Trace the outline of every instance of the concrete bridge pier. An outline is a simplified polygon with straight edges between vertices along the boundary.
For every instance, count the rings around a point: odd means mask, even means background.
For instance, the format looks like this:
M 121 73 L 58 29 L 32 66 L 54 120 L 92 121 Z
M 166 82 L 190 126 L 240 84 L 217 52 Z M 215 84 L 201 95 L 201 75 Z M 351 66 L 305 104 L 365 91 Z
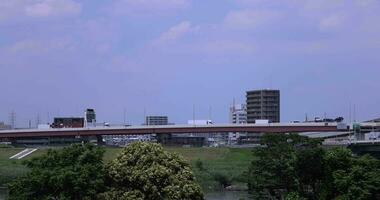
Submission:
M 97 142 L 97 144 L 101 146 L 107 145 L 106 144 L 103 140 L 103 139 L 102 135 L 98 135 L 96 136 Z

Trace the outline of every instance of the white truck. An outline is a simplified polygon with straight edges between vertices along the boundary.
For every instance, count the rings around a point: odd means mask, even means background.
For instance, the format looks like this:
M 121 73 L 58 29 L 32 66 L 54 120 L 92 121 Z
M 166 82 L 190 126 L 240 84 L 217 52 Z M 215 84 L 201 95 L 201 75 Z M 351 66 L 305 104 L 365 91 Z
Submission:
M 259 119 L 261 120 L 255 120 L 255 124 L 269 124 L 269 120 L 263 119 Z

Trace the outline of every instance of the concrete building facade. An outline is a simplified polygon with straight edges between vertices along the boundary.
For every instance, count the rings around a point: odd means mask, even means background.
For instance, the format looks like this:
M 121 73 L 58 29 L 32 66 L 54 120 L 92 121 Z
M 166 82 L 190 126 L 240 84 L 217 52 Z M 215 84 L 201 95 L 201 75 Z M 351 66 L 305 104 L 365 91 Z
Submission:
M 94 109 L 86 109 L 85 114 L 85 122 L 88 124 L 96 123 L 96 114 Z
M 243 124 L 247 123 L 247 108 L 246 104 L 235 104 L 230 107 L 229 119 L 229 123 L 236 124 Z
M 229 123 L 234 124 L 246 124 L 247 122 L 247 108 L 246 104 L 234 104 L 230 107 L 229 118 Z M 228 144 L 237 144 L 240 138 L 240 136 L 244 136 L 247 134 L 245 133 L 235 132 L 232 132 L 228 133 Z
M 5 122 L 0 122 L 0 130 L 7 130 L 11 129 L 11 126 L 4 123 Z
M 246 92 L 247 114 L 247 123 L 255 123 L 256 120 L 269 120 L 269 122 L 276 123 L 280 122 L 280 90 L 272 90 L 266 89 L 264 90 L 254 90 Z
M 147 126 L 154 125 L 167 125 L 169 124 L 168 119 L 168 117 L 166 116 L 146 116 L 145 123 L 145 125 L 149 125 Z

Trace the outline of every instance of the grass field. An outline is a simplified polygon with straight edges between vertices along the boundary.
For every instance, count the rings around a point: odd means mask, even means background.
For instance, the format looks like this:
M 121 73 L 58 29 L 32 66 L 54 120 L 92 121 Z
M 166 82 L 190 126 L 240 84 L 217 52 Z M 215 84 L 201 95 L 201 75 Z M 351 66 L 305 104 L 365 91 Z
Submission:
M 244 185 L 244 176 L 242 176 L 243 172 L 247 170 L 252 158 L 251 149 L 218 148 L 189 148 L 167 147 L 166 150 L 170 152 L 174 152 L 183 156 L 192 166 L 195 175 L 199 183 L 205 191 L 210 191 L 217 190 L 220 186 L 219 182 L 214 178 L 216 174 L 224 176 L 235 185 Z M 22 165 L 22 161 L 34 157 L 41 155 L 47 152 L 47 149 L 40 149 L 26 158 L 21 160 L 10 160 L 9 157 L 23 150 L 19 148 L 0 148 L 0 186 L 6 184 L 16 177 L 21 175 L 27 172 L 27 168 Z M 122 148 L 107 148 L 104 157 L 104 161 L 107 162 L 115 158 Z M 199 168 L 200 164 L 203 167 Z

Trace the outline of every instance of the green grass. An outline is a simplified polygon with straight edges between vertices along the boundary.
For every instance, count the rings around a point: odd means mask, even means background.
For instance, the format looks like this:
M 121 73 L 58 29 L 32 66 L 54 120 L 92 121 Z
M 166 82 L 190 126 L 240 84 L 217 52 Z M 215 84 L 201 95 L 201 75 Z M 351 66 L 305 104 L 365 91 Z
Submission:
M 9 157 L 21 151 L 19 150 L 21 149 L 9 148 L 0 148 L 0 186 L 1 186 L 11 181 L 18 176 L 23 174 L 27 172 L 27 171 L 26 167 L 22 165 L 20 160 L 10 160 Z
M 165 147 L 165 150 L 177 153 L 183 156 L 191 165 L 197 180 L 205 191 L 211 191 L 216 190 L 221 187 L 214 177 L 214 174 L 218 173 L 226 176 L 232 180 L 233 185 L 244 186 L 244 177 L 242 174 L 247 170 L 252 158 L 251 149 L 220 148 L 191 148 L 169 147 Z M 22 161 L 41 155 L 47 152 L 47 149 L 40 149 L 24 159 L 20 160 L 10 160 L 9 157 L 21 151 L 21 148 L 0 148 L 0 186 L 5 184 L 17 177 L 27 172 L 27 168 L 22 165 Z M 107 148 L 104 157 L 104 161 L 108 162 L 115 158 L 122 148 Z M 203 163 L 204 170 L 197 169 L 196 161 Z
M 252 149 L 224 148 L 192 148 L 170 147 L 165 147 L 165 150 L 170 152 L 177 153 L 183 156 L 191 165 L 195 176 L 204 191 L 213 191 L 221 189 L 219 182 L 215 180 L 215 174 L 220 174 L 228 177 L 234 186 L 237 186 L 241 188 L 245 188 L 245 177 L 243 173 L 247 171 L 250 163 L 252 159 Z M 109 161 L 115 158 L 122 149 L 120 148 L 107 148 L 105 154 L 105 162 Z M 201 170 L 196 167 L 196 162 L 202 162 L 205 170 Z

